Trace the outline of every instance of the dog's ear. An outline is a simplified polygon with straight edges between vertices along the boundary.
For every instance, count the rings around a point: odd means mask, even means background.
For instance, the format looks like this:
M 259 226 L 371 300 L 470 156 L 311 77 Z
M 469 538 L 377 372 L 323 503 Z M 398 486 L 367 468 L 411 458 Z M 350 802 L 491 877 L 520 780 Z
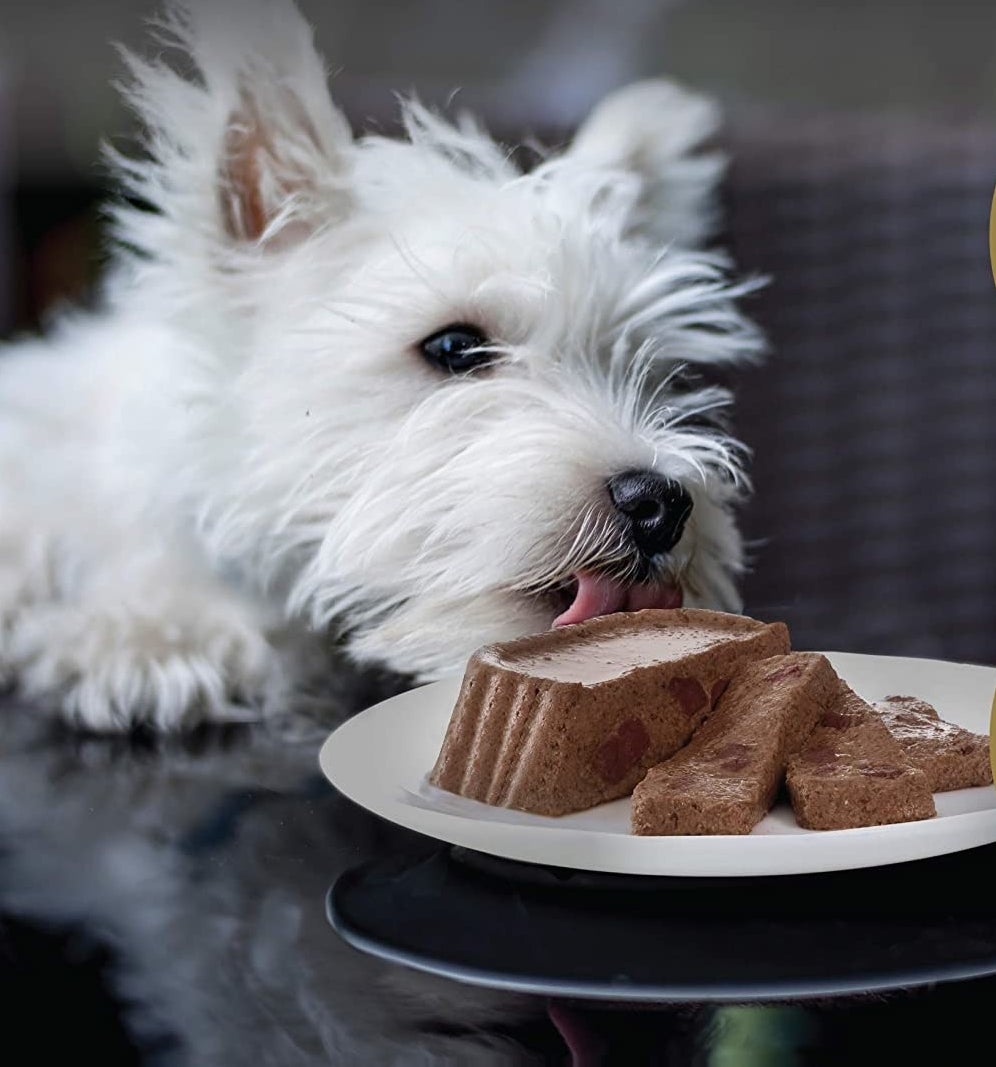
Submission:
M 218 198 L 221 222 L 227 236 L 237 241 L 256 242 L 264 246 L 286 246 L 311 232 L 314 228 L 342 216 L 348 209 L 349 133 L 341 116 L 330 105 L 323 116 L 307 105 L 307 97 L 291 86 L 247 73 L 241 86 L 239 100 L 228 116 L 218 167 Z
M 345 118 L 332 103 L 323 64 L 314 46 L 311 30 L 291 0 L 168 0 L 165 14 L 157 24 L 160 41 L 179 53 L 176 62 L 148 61 L 123 53 L 133 78 L 125 93 L 144 124 L 150 160 L 114 159 L 128 189 L 158 210 L 167 228 L 154 252 L 161 257 L 175 234 L 188 249 L 196 234 L 234 249 L 272 250 L 289 247 L 319 227 L 343 218 L 349 211 L 353 138 Z M 126 240 L 145 247 L 154 228 L 125 209 L 117 215 Z
M 698 247 L 712 234 L 717 224 L 716 189 L 726 166 L 723 154 L 707 147 L 720 125 L 719 108 L 711 101 L 666 80 L 648 80 L 617 90 L 602 101 L 580 127 L 565 156 L 586 165 L 623 171 L 635 176 L 640 186 L 629 228 L 662 243 L 674 243 L 683 247 Z

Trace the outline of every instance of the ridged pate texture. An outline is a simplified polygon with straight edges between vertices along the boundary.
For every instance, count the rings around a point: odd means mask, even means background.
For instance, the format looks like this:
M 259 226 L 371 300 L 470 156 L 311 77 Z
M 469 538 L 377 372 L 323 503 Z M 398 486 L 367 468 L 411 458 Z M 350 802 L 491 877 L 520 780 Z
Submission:
M 562 815 L 627 795 L 650 767 L 674 754 L 690 737 L 742 663 L 785 653 L 790 649 L 786 626 L 696 609 L 651 610 L 590 620 L 583 624 L 484 648 L 472 655 L 430 782 L 445 790 L 488 803 L 546 815 Z M 592 684 L 556 681 L 515 668 L 514 658 L 582 646 L 592 638 L 619 632 L 621 627 L 636 629 L 657 628 L 661 633 L 661 660 Z M 691 628 L 715 630 L 717 643 L 703 650 L 668 660 L 668 633 Z

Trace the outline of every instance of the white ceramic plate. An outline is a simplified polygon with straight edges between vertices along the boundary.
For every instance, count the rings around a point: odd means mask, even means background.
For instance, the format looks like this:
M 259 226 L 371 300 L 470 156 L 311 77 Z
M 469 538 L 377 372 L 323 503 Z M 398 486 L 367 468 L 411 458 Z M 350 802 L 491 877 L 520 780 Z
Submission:
M 996 789 L 987 787 L 936 794 L 937 818 L 888 826 L 825 832 L 801 830 L 787 807 L 777 806 L 749 836 L 645 837 L 629 834 L 629 798 L 556 819 L 489 806 L 435 789 L 425 781 L 441 743 L 459 687 L 458 677 L 403 693 L 356 715 L 331 735 L 320 752 L 320 766 L 334 786 L 358 804 L 393 823 L 449 843 L 510 859 L 592 871 L 671 876 L 739 876 L 784 875 L 866 867 L 931 857 L 996 841 Z M 944 719 L 987 735 L 996 679 L 996 669 L 929 660 L 827 653 L 838 672 L 867 700 L 895 693 L 915 695 L 932 703 Z

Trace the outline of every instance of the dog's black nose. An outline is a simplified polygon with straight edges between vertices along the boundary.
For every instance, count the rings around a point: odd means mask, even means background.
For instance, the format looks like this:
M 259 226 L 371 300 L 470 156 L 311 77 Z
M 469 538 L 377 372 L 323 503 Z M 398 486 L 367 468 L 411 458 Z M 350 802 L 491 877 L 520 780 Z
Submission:
M 629 471 L 611 478 L 608 483 L 608 490 L 615 506 L 628 520 L 634 541 L 641 554 L 647 558 L 669 551 L 679 540 L 693 505 L 690 495 L 680 483 L 650 471 Z

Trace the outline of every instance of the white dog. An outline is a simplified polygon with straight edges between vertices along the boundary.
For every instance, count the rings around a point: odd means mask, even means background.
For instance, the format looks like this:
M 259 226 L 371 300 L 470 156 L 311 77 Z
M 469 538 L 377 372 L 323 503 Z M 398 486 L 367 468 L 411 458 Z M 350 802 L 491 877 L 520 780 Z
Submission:
M 616 93 L 595 110 L 569 146 L 525 173 L 468 118 L 454 125 L 411 102 L 402 105 L 406 140 L 354 136 L 331 100 L 309 29 L 288 0 L 230 4 L 173 0 L 161 27 L 167 60 L 126 57 L 133 79 L 128 93 L 147 130 L 147 158 L 114 160 L 129 198 L 111 209 L 119 249 L 100 313 L 66 317 L 46 339 L 17 344 L 0 359 L 0 672 L 84 727 L 104 730 L 143 721 L 168 730 L 206 719 L 256 714 L 288 695 L 317 632 L 357 662 L 429 678 L 454 669 L 485 642 L 617 610 L 684 604 L 735 609 L 742 548 L 731 510 L 745 489 L 741 452 L 716 415 L 730 396 L 687 373 L 753 359 L 762 342 L 734 303 L 751 285 L 728 283 L 724 259 L 704 252 L 723 160 L 700 150 L 717 125 L 713 106 L 665 82 L 647 82 Z

